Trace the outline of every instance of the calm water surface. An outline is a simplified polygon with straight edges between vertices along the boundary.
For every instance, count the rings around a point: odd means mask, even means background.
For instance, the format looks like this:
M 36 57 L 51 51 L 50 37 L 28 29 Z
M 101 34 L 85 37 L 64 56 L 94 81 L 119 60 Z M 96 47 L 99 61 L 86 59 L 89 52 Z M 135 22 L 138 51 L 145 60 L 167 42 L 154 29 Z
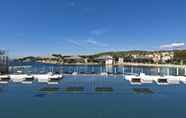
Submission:
M 173 118 L 177 117 L 180 118 L 186 118 L 186 111 L 185 113 L 186 105 L 186 85 L 183 84 L 177 85 L 159 86 L 155 84 L 150 84 L 137 86 L 131 85 L 121 76 L 113 77 L 87 77 L 89 76 L 84 77 L 78 76 L 79 77 L 66 76 L 58 85 L 54 85 L 40 84 L 36 82 L 30 85 L 26 85 L 20 84 L 10 83 L 7 85 L 0 85 L 0 118 L 54 118 L 52 117 L 58 118 L 150 118 L 166 118 L 164 117 Z M 99 91 L 95 88 L 103 88 L 102 91 Z
M 21 71 L 25 73 L 41 73 L 54 72 L 58 72 L 62 73 L 71 74 L 74 72 L 76 72 L 82 74 L 99 74 L 102 72 L 106 72 L 114 74 L 133 73 L 139 74 L 140 73 L 144 73 L 148 75 L 179 75 L 181 76 L 186 75 L 186 69 L 182 68 L 169 68 L 163 67 L 159 68 L 155 67 L 142 67 L 122 66 L 112 66 L 94 65 L 67 65 L 49 64 L 38 63 L 36 62 L 31 63 L 27 62 L 29 63 L 12 63 L 9 69 L 10 73 L 16 73 L 17 71 Z

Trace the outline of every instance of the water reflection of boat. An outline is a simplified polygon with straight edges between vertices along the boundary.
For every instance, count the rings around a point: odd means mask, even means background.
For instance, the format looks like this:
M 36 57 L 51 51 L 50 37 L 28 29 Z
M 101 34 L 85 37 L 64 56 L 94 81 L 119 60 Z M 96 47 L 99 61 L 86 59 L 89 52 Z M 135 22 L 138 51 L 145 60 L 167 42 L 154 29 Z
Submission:
M 10 80 L 10 76 L 8 75 L 0 75 L 0 83 L 3 84 L 7 84 Z
M 60 88 L 58 87 L 46 87 L 42 88 L 38 91 L 41 92 L 45 92 L 49 93 L 58 92 L 60 91 Z
M 137 94 L 154 94 L 154 91 L 148 88 L 133 88 L 132 91 Z
M 81 87 L 68 87 L 64 89 L 64 92 L 83 92 L 84 91 L 84 87 L 80 86 Z
M 25 76 L 24 80 L 20 83 L 27 84 L 32 84 L 33 80 L 34 82 L 34 77 L 32 75 L 29 75 Z
M 54 80 L 48 79 L 50 80 L 46 83 L 50 84 L 54 84 L 52 85 L 59 84 L 60 80 Z
M 40 93 L 35 95 L 33 96 L 35 97 L 42 98 L 46 96 L 47 94 Z
M 104 92 L 102 93 L 107 92 L 113 92 L 113 88 L 111 87 L 96 87 L 95 90 L 97 92 L 102 92 L 100 93 Z

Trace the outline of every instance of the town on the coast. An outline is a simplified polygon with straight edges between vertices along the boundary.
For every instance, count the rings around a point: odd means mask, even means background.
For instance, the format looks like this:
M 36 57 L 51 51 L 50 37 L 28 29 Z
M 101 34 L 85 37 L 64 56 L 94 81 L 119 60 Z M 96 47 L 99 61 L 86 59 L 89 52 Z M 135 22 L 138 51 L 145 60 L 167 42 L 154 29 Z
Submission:
M 160 65 L 164 65 L 168 64 L 169 65 L 176 66 L 180 65 L 182 66 L 186 65 L 186 51 L 184 48 L 184 43 L 172 43 L 174 44 L 160 46 L 161 50 L 151 51 L 134 50 L 128 51 L 115 51 L 105 52 L 89 55 L 70 55 L 56 54 L 52 54 L 48 56 L 40 56 L 34 57 L 36 56 L 20 57 L 14 60 L 24 62 L 37 62 L 53 64 L 90 64 L 88 65 L 95 64 L 115 65 L 146 65 L 155 66 L 159 64 Z

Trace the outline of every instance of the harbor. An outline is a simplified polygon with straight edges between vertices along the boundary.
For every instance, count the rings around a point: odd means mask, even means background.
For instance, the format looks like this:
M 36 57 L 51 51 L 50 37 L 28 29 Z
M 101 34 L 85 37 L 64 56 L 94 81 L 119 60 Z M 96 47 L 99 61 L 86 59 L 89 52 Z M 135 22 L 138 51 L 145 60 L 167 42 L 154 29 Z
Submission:
M 146 84 L 155 83 L 159 85 L 180 84 L 186 83 L 186 68 L 183 66 L 180 67 L 176 66 L 152 66 L 154 65 L 148 66 L 131 64 L 129 63 L 125 65 L 84 65 L 52 64 L 48 64 L 36 62 L 32 63 L 25 63 L 9 66 L 9 74 L 3 75 L 0 76 L 1 81 L 0 83 L 16 82 L 28 84 L 34 82 L 32 81 L 51 84 L 56 84 L 64 78 L 69 76 L 80 77 L 108 77 L 122 76 L 124 80 L 128 80 L 132 85 L 137 84 L 141 85 L 142 84 Z
M 186 93 L 186 9 L 186 0 L 0 0 L 0 69 L 0 118 L 186 118 Z

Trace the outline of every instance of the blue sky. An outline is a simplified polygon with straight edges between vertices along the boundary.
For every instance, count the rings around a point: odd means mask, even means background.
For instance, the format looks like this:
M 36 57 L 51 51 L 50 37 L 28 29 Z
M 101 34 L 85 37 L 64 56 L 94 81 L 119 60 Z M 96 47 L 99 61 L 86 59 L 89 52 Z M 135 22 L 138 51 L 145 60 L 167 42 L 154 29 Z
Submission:
M 0 0 L 0 48 L 8 50 L 10 55 L 18 56 L 37 55 L 45 55 L 53 53 L 72 54 L 89 54 L 103 51 L 130 50 L 136 49 L 149 50 L 154 50 L 159 49 L 159 45 L 177 42 L 181 42 L 186 43 L 186 0 Z

